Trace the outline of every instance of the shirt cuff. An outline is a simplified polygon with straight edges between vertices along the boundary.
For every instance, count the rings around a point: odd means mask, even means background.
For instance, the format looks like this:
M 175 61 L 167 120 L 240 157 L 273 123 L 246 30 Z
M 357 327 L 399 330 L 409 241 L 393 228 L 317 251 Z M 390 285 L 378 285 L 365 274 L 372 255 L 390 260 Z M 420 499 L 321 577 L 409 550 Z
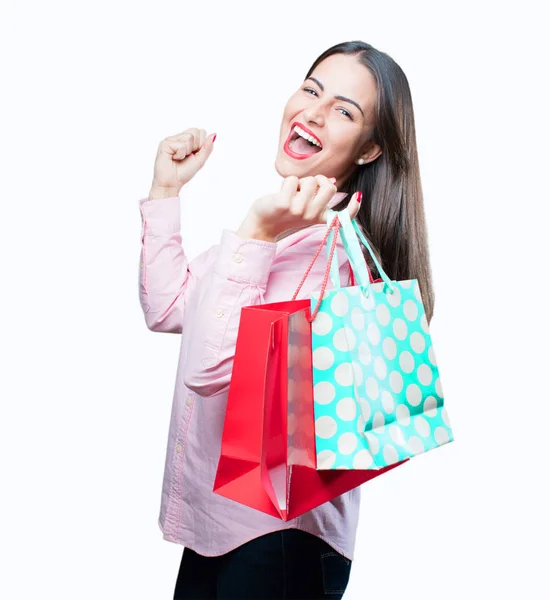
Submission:
M 142 224 L 147 226 L 144 229 L 145 235 L 155 236 L 180 232 L 181 221 L 180 210 L 180 199 L 178 195 L 174 197 L 154 199 L 144 198 L 139 200 L 139 204 L 142 220 Z
M 272 264 L 276 253 L 277 243 L 260 240 L 250 239 L 245 240 L 233 231 L 223 229 L 220 247 L 214 268 L 217 273 L 232 280 L 255 284 L 262 287 L 266 287 Z

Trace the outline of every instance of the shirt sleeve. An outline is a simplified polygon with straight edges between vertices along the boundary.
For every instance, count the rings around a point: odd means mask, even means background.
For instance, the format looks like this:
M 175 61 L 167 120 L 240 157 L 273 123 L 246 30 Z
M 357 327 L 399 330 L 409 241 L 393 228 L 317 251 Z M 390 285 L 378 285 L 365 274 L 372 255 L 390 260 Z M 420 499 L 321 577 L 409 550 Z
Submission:
M 241 311 L 244 306 L 264 304 L 270 272 L 275 258 L 277 244 L 258 240 L 245 240 L 232 231 L 224 230 L 221 238 L 220 250 L 211 273 L 200 284 L 193 301 L 198 303 L 198 308 L 194 313 L 190 332 L 189 351 L 184 362 L 183 381 L 186 387 L 203 397 L 212 397 L 228 391 L 231 378 Z M 284 277 L 284 287 L 289 290 L 288 301 L 292 297 L 325 234 L 324 228 L 318 228 L 300 243 L 300 252 L 294 254 L 295 259 L 288 266 L 288 277 Z M 321 287 L 327 263 L 318 257 L 297 298 L 307 298 L 312 291 Z M 349 264 L 342 245 L 339 254 L 341 278 L 349 275 Z
M 186 302 L 193 288 L 207 270 L 208 264 L 212 263 L 217 252 L 217 246 L 212 247 L 191 261 L 189 261 L 183 249 L 180 231 L 180 197 L 153 199 L 144 198 L 139 201 L 142 223 L 140 263 L 138 281 L 140 303 L 148 329 L 156 332 L 181 333 Z

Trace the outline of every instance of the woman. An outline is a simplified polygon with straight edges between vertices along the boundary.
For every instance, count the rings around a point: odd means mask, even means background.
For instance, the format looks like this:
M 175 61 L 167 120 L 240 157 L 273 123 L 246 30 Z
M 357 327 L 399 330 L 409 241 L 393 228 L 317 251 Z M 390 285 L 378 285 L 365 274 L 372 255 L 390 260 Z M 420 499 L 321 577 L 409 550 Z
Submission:
M 354 551 L 360 493 L 357 488 L 287 523 L 212 493 L 220 446 L 241 307 L 290 299 L 324 235 L 327 209 L 348 210 L 357 220 L 379 255 L 383 268 L 392 279 L 418 278 L 429 322 L 434 310 L 411 97 L 405 74 L 389 56 L 362 42 L 346 42 L 330 48 L 314 62 L 304 81 L 288 101 L 283 115 L 275 167 L 283 179 L 280 191 L 256 199 L 237 232 L 224 230 L 219 243 L 190 262 L 181 247 L 179 190 L 199 171 L 212 151 L 216 135 L 194 128 L 163 140 L 158 148 L 151 194 L 140 202 L 143 226 L 140 278 L 140 299 L 148 328 L 154 331 L 182 333 L 181 346 L 169 432 L 159 522 L 165 540 L 185 545 L 173 598 L 277 598 L 341 598 L 347 585 Z M 319 259 L 298 296 L 304 299 L 322 284 L 325 267 Z M 348 276 L 348 264 L 340 244 L 341 276 Z M 364 254 L 375 278 L 379 276 L 368 253 Z

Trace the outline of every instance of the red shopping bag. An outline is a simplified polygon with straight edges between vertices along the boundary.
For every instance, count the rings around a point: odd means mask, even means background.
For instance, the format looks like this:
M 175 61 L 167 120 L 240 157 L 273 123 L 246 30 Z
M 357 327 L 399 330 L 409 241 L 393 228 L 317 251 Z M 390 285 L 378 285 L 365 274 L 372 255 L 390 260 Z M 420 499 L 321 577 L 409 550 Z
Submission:
M 294 518 L 406 462 L 402 461 L 379 470 L 316 470 L 311 339 L 311 303 L 308 299 L 242 307 L 232 375 L 223 430 L 221 452 L 214 487 L 216 493 L 286 521 Z

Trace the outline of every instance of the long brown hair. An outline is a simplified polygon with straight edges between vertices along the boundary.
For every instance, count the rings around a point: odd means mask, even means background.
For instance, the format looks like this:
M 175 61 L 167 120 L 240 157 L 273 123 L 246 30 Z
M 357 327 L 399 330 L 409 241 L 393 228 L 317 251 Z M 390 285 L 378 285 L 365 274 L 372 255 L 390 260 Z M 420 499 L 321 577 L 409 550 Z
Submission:
M 356 218 L 383 269 L 392 280 L 418 279 L 428 324 L 433 316 L 434 303 L 426 224 L 416 143 L 415 126 L 412 99 L 407 78 L 398 64 L 388 55 L 361 41 L 351 41 L 338 44 L 325 51 L 314 61 L 305 78 L 310 76 L 318 64 L 331 55 L 339 53 L 355 55 L 358 61 L 370 71 L 376 81 L 377 95 L 375 110 L 375 123 L 369 140 L 379 145 L 383 153 L 372 161 L 357 168 L 350 178 L 337 191 L 348 192 L 348 197 L 332 210 L 340 210 L 346 207 L 353 193 L 358 190 L 362 191 L 363 197 L 359 214 Z M 375 279 L 380 276 L 366 248 L 364 248 L 365 257 Z

